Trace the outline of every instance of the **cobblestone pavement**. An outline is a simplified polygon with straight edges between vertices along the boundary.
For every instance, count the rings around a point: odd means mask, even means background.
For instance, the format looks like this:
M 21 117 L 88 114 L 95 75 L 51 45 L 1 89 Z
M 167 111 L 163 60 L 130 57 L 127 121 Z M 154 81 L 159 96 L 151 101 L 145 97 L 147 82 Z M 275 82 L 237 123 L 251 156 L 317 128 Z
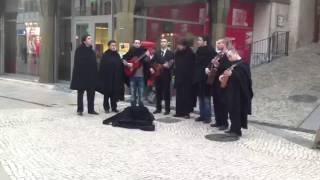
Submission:
M 95 116 L 86 114 L 82 117 L 76 115 L 72 106 L 63 107 L 4 109 L 0 109 L 0 162 L 11 179 L 19 179 L 62 180 L 66 179 L 75 180 L 120 180 L 124 179 L 133 180 L 179 180 L 248 179 L 320 179 L 320 152 L 306 147 L 295 144 L 285 139 L 269 133 L 261 128 L 252 126 L 247 130 L 239 141 L 226 143 L 211 141 L 204 138 L 205 134 L 220 133 L 209 126 L 190 120 L 184 120 L 174 123 L 168 123 L 156 121 L 156 132 L 150 132 L 125 129 L 102 125 L 102 120 L 111 115 L 102 114 Z M 169 116 L 159 115 L 157 119 L 167 118 L 170 122 Z M 307 138 L 312 138 L 309 134 L 296 133 Z M 120 109 L 127 107 L 127 103 L 120 103 Z
M 320 103 L 320 75 L 319 71 L 320 67 L 319 61 L 320 55 L 320 44 L 313 44 L 299 49 L 295 52 L 291 53 L 290 56 L 278 59 L 268 64 L 257 67 L 252 69 L 252 75 L 255 95 L 253 101 L 253 116 L 250 118 L 256 121 L 293 127 L 299 127 L 308 117 L 312 112 Z M 319 127 L 320 121 L 318 121 L 316 127 L 311 129 L 315 130 Z M 299 98 L 294 98 L 292 97 L 301 97 Z

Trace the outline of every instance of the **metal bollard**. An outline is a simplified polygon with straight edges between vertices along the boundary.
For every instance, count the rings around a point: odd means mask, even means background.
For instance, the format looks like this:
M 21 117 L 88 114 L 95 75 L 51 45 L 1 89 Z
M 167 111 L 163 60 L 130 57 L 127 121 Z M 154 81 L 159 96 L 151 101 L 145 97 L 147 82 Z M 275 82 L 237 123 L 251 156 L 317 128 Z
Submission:
M 320 127 L 317 131 L 314 142 L 313 148 L 316 149 L 320 149 Z

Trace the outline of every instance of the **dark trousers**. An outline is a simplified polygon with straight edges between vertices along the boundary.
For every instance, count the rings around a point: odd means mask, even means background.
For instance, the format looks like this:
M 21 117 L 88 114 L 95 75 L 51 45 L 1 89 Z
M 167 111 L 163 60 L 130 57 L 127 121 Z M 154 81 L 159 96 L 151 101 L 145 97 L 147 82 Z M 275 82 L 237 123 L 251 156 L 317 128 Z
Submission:
M 105 94 L 104 97 L 103 104 L 104 110 L 108 110 L 110 109 L 109 100 L 110 100 L 111 105 L 111 109 L 114 110 L 118 109 L 117 108 L 117 101 L 114 93 L 108 93 L 110 94 Z
M 228 126 L 228 113 L 227 104 L 223 102 L 223 100 L 219 97 L 215 96 L 217 97 L 214 97 L 214 111 L 216 124 L 219 126 Z
M 77 97 L 77 112 L 82 112 L 84 111 L 83 104 L 83 96 L 85 91 L 86 91 L 87 96 L 88 108 L 88 112 L 93 112 L 94 110 L 94 102 L 95 94 L 95 90 L 82 90 L 78 90 Z
M 156 93 L 156 109 L 160 111 L 162 110 L 162 100 L 166 101 L 165 102 L 165 110 L 166 112 L 170 112 L 170 108 L 171 92 L 171 75 L 169 74 L 163 74 L 155 81 Z

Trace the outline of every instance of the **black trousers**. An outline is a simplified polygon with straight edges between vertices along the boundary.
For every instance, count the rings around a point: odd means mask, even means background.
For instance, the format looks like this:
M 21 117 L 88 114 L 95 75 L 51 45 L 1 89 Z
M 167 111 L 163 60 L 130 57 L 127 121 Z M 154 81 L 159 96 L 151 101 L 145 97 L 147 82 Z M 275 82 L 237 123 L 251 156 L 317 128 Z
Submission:
M 162 110 L 162 100 L 166 101 L 165 102 L 165 110 L 166 112 L 170 112 L 171 91 L 171 74 L 164 72 L 163 73 L 155 82 L 156 92 L 156 109 L 160 111 Z
M 190 112 L 192 112 L 193 108 L 194 99 L 190 98 L 192 97 L 192 86 L 183 86 L 179 87 L 176 87 L 176 115 L 181 116 L 189 115 Z
M 117 100 L 115 96 L 115 93 L 108 93 L 110 94 L 105 94 L 104 97 L 103 104 L 104 110 L 109 110 L 110 108 L 109 101 L 109 99 L 111 104 L 111 108 L 112 110 L 116 110 L 117 108 Z
M 95 90 L 79 90 L 76 92 L 78 93 L 77 96 L 77 112 L 82 112 L 84 111 L 83 104 L 83 96 L 85 91 L 86 91 L 87 96 L 88 108 L 88 112 L 93 112 L 94 110 L 94 102 L 95 94 Z
M 225 89 L 220 88 L 220 83 L 215 82 L 213 85 L 213 95 L 214 111 L 216 124 L 219 126 L 228 126 L 228 112 L 227 97 L 227 93 Z

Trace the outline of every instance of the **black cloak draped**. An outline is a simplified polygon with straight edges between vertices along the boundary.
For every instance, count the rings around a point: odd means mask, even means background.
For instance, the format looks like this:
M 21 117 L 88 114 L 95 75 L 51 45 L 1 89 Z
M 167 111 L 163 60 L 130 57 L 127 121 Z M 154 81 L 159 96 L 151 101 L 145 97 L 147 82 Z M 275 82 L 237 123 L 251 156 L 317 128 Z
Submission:
M 124 75 L 123 70 L 124 66 L 121 58 L 117 51 L 115 51 L 107 50 L 103 55 L 101 59 L 99 71 L 99 84 L 98 91 L 102 93 L 103 94 L 113 94 L 118 102 L 119 99 L 120 100 L 124 100 Z
M 92 49 L 92 46 L 88 47 L 84 44 L 81 44 L 76 50 L 74 60 L 74 64 L 71 83 L 70 88 L 74 90 L 83 90 L 96 89 L 98 81 L 98 73 L 96 57 L 95 53 Z
M 251 74 L 250 70 L 250 66 L 241 60 L 234 62 L 231 64 L 237 63 L 236 67 L 233 69 L 231 77 L 229 79 L 228 84 L 226 89 L 227 93 L 228 105 L 228 110 L 230 114 L 233 113 L 233 117 L 237 117 L 240 119 L 241 123 L 241 127 L 246 128 L 247 128 L 247 115 L 251 114 L 251 108 L 253 95 L 252 86 Z
M 176 99 L 176 114 L 180 116 L 184 116 L 191 112 L 193 108 L 194 103 L 194 99 L 192 98 L 194 94 L 193 91 L 193 84 L 192 82 L 194 74 L 195 56 L 193 52 L 190 48 L 186 48 L 186 49 L 179 51 L 176 52 L 175 57 L 175 77 Z

